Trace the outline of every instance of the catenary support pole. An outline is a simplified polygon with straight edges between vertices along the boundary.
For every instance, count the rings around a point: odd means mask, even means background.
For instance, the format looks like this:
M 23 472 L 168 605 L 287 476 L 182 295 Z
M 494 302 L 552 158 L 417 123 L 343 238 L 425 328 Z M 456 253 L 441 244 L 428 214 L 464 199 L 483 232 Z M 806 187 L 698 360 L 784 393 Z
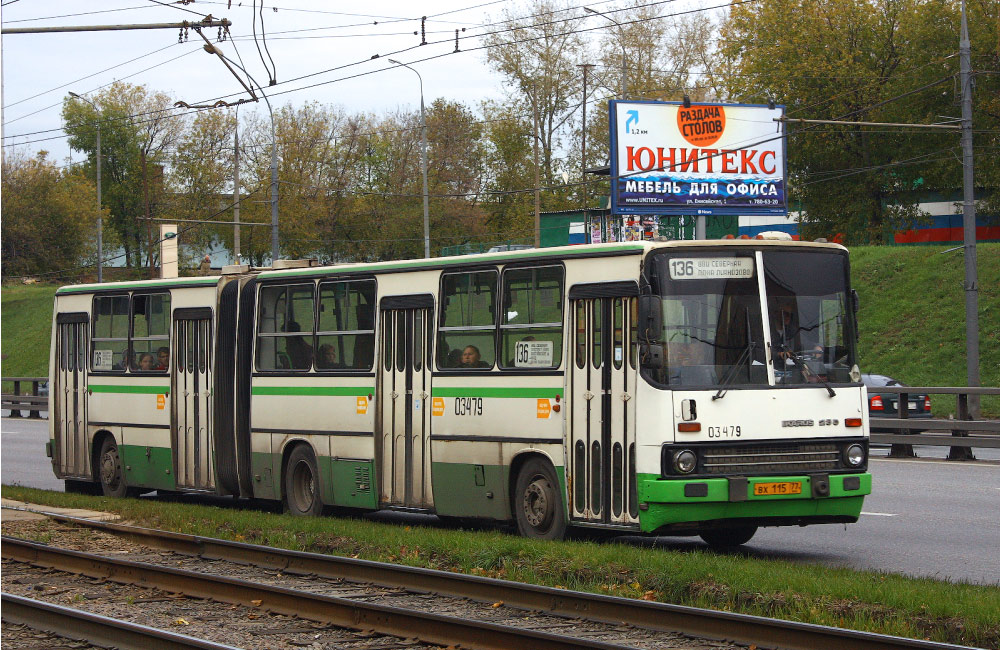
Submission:
M 962 95 L 962 135 L 961 139 L 963 154 L 963 219 L 965 275 L 964 285 L 965 297 L 967 376 L 967 386 L 972 387 L 980 386 L 979 355 L 978 293 L 976 233 L 976 218 L 974 196 L 974 175 L 972 129 L 972 98 L 971 45 L 968 31 L 965 0 L 961 4 L 960 64 Z M 976 396 L 970 400 L 970 415 L 975 418 L 979 416 L 980 399 Z

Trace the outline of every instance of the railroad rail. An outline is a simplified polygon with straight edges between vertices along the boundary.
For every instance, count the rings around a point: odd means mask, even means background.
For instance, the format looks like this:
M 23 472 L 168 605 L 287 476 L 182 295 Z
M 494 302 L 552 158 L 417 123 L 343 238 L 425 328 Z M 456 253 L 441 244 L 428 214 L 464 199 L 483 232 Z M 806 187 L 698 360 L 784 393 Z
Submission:
M 5 536 L 2 540 L 2 555 L 5 559 L 115 582 L 155 588 L 196 598 L 206 599 L 253 608 L 259 606 L 269 611 L 357 630 L 370 630 L 383 634 L 406 638 L 416 638 L 423 642 L 488 650 L 575 650 L 582 649 L 605 650 L 624 650 L 630 646 L 499 625 L 487 622 L 387 606 L 273 586 L 244 580 L 125 560 L 72 550 L 58 548 Z
M 25 625 L 33 629 L 48 632 L 64 638 L 88 642 L 100 646 L 131 650 L 237 650 L 234 646 L 226 645 L 107 617 L 75 609 L 11 594 L 3 593 L 0 597 L 2 605 L 2 618 L 5 622 Z
M 943 650 L 960 646 L 734 613 L 586 593 L 471 575 L 307 552 L 281 549 L 225 540 L 96 521 L 42 512 L 54 520 L 69 524 L 83 526 L 128 538 L 143 545 L 212 560 L 228 560 L 286 572 L 302 573 L 489 602 L 503 601 L 507 606 L 613 624 L 626 624 L 648 629 L 792 650 Z M 237 593 L 226 595 L 244 602 L 263 597 Z M 588 647 L 582 639 L 572 639 L 570 647 Z M 506 645 L 477 645 L 469 640 L 469 647 L 515 647 Z M 295 608 L 302 616 L 311 617 L 306 608 Z M 6 558 L 9 544 L 4 538 L 3 553 Z M 529 643 L 518 647 L 546 647 Z

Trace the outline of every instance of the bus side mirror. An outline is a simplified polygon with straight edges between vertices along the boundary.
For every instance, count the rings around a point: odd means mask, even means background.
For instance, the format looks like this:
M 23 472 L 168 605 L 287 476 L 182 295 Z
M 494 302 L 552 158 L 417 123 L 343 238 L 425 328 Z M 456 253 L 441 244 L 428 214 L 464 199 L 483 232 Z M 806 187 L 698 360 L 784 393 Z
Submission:
M 638 341 L 646 343 L 652 343 L 659 342 L 662 334 L 662 315 L 661 300 L 659 296 L 647 295 L 639 295 L 638 300 Z
M 642 368 L 656 370 L 661 370 L 664 366 L 664 346 L 659 344 L 653 344 L 641 343 L 639 347 L 640 364 Z

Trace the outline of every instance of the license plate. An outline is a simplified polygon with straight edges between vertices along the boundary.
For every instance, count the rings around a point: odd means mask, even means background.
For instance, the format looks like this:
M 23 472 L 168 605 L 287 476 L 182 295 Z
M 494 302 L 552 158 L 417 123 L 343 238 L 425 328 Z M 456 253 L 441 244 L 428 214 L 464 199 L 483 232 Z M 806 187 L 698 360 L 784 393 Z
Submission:
M 765 483 L 755 483 L 753 493 L 756 496 L 789 495 L 801 494 L 802 486 L 800 482 L 767 482 Z

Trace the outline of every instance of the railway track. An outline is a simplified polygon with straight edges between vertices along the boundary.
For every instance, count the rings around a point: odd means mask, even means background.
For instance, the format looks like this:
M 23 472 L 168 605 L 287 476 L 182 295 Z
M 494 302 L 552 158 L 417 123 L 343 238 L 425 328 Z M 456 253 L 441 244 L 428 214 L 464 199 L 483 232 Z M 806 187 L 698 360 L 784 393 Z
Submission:
M 123 648 L 140 648 L 148 650 L 238 650 L 234 647 L 99 615 L 11 594 L 3 593 L 0 597 L 4 622 L 25 625 L 31 628 L 48 632 L 61 637 L 91 643 L 99 646 Z
M 448 597 L 464 598 L 560 616 L 707 639 L 724 639 L 759 647 L 845 650 L 961 648 L 952 645 L 730 613 L 584 593 L 481 577 L 356 559 L 287 550 L 49 514 L 53 520 L 123 537 L 141 545 L 211 561 L 225 561 L 276 570 L 288 575 L 308 575 Z M 74 551 L 64 551 L 4 537 L 3 556 L 7 558 L 118 581 L 128 581 L 224 602 L 250 604 L 260 600 L 272 611 L 294 613 L 305 618 L 443 644 L 485 648 L 628 647 L 619 644 L 527 631 L 540 637 L 518 638 L 518 629 L 479 622 L 459 625 L 455 616 L 439 618 L 406 610 L 249 582 L 119 560 L 106 560 L 109 564 L 98 567 L 105 559 Z

